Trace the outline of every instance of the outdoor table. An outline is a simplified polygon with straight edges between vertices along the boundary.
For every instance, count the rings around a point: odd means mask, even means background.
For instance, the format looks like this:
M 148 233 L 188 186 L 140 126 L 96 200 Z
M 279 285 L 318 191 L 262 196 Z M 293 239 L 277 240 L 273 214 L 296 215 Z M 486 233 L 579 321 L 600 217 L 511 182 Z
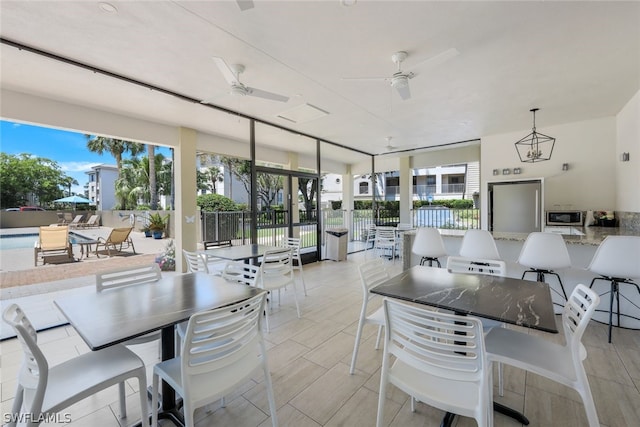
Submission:
M 472 274 L 450 273 L 446 269 L 423 266 L 415 266 L 391 278 L 370 290 L 371 293 L 452 311 L 459 315 L 471 315 L 552 333 L 557 333 L 554 311 L 548 284 L 506 277 Z M 529 420 L 521 413 L 494 401 L 494 409 L 528 426 Z M 451 425 L 455 414 L 447 413 L 442 423 L 443 426 Z
M 156 282 L 123 287 L 104 292 L 64 297 L 53 301 L 91 350 L 99 350 L 157 330 L 161 330 L 161 360 L 167 360 L 175 357 L 174 326 L 189 319 L 196 312 L 222 307 L 248 299 L 262 292 L 256 288 L 228 282 L 220 277 L 199 273 L 187 273 L 164 278 Z M 175 425 L 184 425 L 183 417 L 176 409 L 174 389 L 162 382 L 162 407 L 158 417 L 165 419 L 170 419 Z

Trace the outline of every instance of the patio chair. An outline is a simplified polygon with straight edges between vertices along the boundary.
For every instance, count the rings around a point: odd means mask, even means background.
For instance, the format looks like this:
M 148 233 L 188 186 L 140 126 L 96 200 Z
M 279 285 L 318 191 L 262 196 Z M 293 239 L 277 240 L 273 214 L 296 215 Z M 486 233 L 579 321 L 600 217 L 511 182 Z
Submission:
M 107 251 L 108 256 L 111 256 L 111 250 L 120 252 L 124 249 L 132 248 L 133 254 L 136 254 L 132 239 L 131 240 L 130 234 L 134 227 L 126 227 L 124 228 L 114 228 L 106 239 L 98 236 L 96 247 L 96 256 L 99 257 L 99 251 L 101 247 Z
M 76 227 L 81 228 L 100 227 L 99 222 L 100 216 L 98 215 L 91 215 L 87 221 L 85 222 L 81 222 L 76 225 Z
M 71 222 L 70 221 L 67 225 L 72 228 L 76 228 L 81 222 L 83 217 L 83 215 L 76 215 Z
M 38 260 L 41 259 L 43 264 L 50 263 L 55 261 L 62 262 L 74 261 L 72 247 L 69 241 L 69 226 L 52 226 L 40 226 L 39 237 L 34 246 L 34 266 L 38 266 Z

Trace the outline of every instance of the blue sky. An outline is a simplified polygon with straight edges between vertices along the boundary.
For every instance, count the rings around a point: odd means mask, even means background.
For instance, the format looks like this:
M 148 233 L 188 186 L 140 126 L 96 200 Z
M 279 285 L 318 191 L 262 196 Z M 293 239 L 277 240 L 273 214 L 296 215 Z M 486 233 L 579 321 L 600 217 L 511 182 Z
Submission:
M 93 166 L 100 164 L 115 165 L 115 160 L 108 152 L 101 155 L 91 152 L 86 148 L 87 139 L 83 133 L 79 133 L 6 121 L 0 121 L 0 148 L 2 152 L 9 154 L 17 154 L 26 153 L 56 161 L 65 174 L 74 177 L 80 185 L 71 187 L 71 192 L 83 194 L 84 190 L 84 185 L 87 181 L 86 172 Z M 156 154 L 161 153 L 167 157 L 171 156 L 169 148 L 156 147 Z

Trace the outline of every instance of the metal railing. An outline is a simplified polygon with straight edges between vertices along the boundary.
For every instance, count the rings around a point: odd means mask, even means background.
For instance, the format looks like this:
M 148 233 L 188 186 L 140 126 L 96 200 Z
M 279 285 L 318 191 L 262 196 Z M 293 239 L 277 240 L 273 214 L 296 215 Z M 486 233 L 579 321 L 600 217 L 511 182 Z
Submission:
M 322 227 L 320 235 L 324 244 L 326 228 L 348 228 L 350 241 L 365 241 L 370 224 L 380 226 L 396 226 L 400 221 L 399 212 L 381 209 L 375 210 L 335 210 L 327 209 L 322 211 Z M 247 211 L 235 212 L 202 212 L 202 241 L 231 240 L 234 245 L 248 244 L 251 240 L 250 236 L 251 214 Z M 479 209 L 453 209 L 437 206 L 414 209 L 411 213 L 411 224 L 415 227 L 433 227 L 445 229 L 468 229 L 479 228 Z M 277 246 L 288 234 L 289 212 L 284 210 L 259 211 L 257 225 L 258 243 Z M 317 227 L 316 223 L 318 212 L 314 209 L 310 214 L 303 210 L 299 212 L 300 224 L 295 226 L 301 240 L 301 248 L 315 247 L 317 240 Z

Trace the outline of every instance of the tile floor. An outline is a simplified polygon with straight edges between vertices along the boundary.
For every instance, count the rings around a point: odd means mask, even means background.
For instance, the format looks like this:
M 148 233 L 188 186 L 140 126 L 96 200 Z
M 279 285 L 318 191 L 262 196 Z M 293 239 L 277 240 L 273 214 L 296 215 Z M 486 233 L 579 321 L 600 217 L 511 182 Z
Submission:
M 298 285 L 302 318 L 296 318 L 292 289 L 283 292 L 281 305 L 273 307 L 271 317 L 271 333 L 265 334 L 280 426 L 375 426 L 381 358 L 381 351 L 374 350 L 376 328 L 367 325 L 361 347 L 355 376 L 348 373 L 362 295 L 356 265 L 363 261 L 364 254 L 350 254 L 347 262 L 326 261 L 305 266 L 304 272 L 308 293 L 305 298 Z M 614 330 L 613 344 L 607 344 L 607 326 L 591 322 L 583 341 L 588 351 L 586 366 L 602 427 L 640 426 L 640 331 Z M 581 427 L 587 425 L 583 407 L 577 394 L 571 390 L 532 374 L 505 367 L 505 396 L 496 399 L 526 413 L 533 426 L 569 426 Z M 242 386 L 237 392 L 227 397 L 225 409 L 216 402 L 196 412 L 197 426 L 254 426 L 265 427 L 271 425 L 262 375 L 256 374 L 255 378 Z M 140 417 L 136 394 L 137 383 L 130 381 L 128 401 L 129 419 L 118 419 L 117 388 L 108 389 L 67 409 L 72 421 L 69 426 L 111 426 L 130 425 Z M 408 396 L 391 386 L 385 406 L 385 426 L 438 426 L 444 413 L 419 403 L 415 413 L 410 412 Z M 64 326 L 39 333 L 39 341 L 50 364 L 54 365 L 89 350 L 71 326 Z M 15 380 L 22 354 L 15 338 L 0 342 L 2 413 L 10 409 L 15 390 Z M 150 378 L 151 367 L 157 360 L 158 348 L 152 343 L 131 348 L 146 361 Z M 495 426 L 517 426 L 521 424 L 496 413 Z M 474 420 L 458 417 L 455 423 L 457 427 L 474 426 Z M 392 272 L 400 272 L 400 263 L 388 264 Z M 544 334 L 547 339 L 562 340 L 561 336 Z

